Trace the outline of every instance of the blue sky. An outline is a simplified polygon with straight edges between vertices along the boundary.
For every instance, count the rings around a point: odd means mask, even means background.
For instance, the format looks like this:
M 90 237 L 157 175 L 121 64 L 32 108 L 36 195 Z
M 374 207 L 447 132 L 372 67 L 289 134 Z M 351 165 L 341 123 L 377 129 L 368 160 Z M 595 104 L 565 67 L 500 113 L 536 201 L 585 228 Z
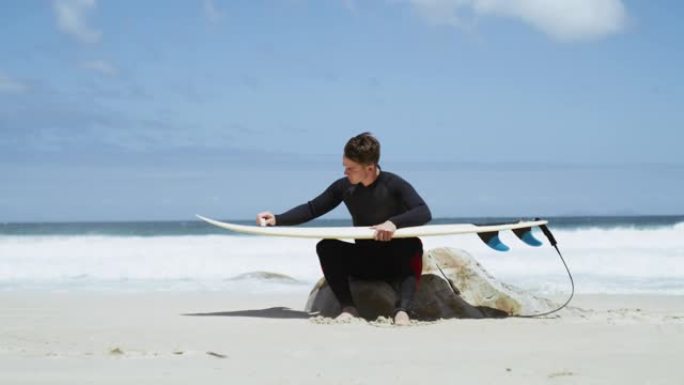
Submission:
M 684 159 L 682 155 L 684 116 L 684 31 L 681 22 L 684 6 L 678 1 L 572 0 L 338 0 L 190 1 L 16 0 L 0 4 L 0 221 L 152 220 L 191 219 L 195 213 L 224 218 L 251 218 L 259 210 L 282 211 L 313 197 L 342 174 L 341 149 L 348 138 L 364 130 L 375 133 L 383 144 L 382 166 L 407 178 L 427 201 L 436 217 L 652 214 L 684 214 Z M 345 210 L 336 210 L 330 217 L 345 217 Z

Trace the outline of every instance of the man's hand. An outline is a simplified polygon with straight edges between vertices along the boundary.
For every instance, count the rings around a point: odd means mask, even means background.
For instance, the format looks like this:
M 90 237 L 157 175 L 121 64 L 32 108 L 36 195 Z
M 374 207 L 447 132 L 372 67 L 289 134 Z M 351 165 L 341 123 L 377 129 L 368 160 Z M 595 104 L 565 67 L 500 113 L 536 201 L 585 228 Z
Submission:
M 394 233 L 397 229 L 395 224 L 389 220 L 381 224 L 372 227 L 375 231 L 374 239 L 378 241 L 390 241 L 392 238 Z
M 264 227 L 265 226 L 275 226 L 276 222 L 275 215 L 270 212 L 266 211 L 258 214 L 256 219 L 257 225 Z

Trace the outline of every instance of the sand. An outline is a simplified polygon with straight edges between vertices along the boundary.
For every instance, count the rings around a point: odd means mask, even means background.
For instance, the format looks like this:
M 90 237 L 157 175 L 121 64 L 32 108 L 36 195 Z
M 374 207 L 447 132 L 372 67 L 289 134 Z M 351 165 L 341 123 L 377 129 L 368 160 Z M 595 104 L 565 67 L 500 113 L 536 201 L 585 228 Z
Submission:
M 684 384 L 684 298 L 676 296 L 578 296 L 568 309 L 553 317 L 537 319 L 472 320 L 446 320 L 397 328 L 386 320 L 373 322 L 357 321 L 341 324 L 302 313 L 307 292 L 282 294 L 177 293 L 171 292 L 147 293 L 6 291 L 0 293 L 0 384 L 214 384 L 502 384 Z

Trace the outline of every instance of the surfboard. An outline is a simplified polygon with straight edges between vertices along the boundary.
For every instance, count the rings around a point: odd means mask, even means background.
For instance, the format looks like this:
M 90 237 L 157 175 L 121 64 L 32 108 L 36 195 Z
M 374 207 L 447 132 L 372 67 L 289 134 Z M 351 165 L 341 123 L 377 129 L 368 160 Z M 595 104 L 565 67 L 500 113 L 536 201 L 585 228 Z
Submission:
M 195 215 L 200 219 L 212 225 L 239 233 L 259 235 L 302 238 L 333 239 L 374 239 L 375 230 L 369 227 L 316 227 L 294 226 L 267 226 L 243 225 L 219 221 L 199 215 Z M 480 225 L 463 223 L 457 224 L 447 224 L 427 225 L 401 228 L 394 233 L 393 238 L 438 236 L 465 234 L 496 234 L 500 231 L 511 230 L 523 230 L 547 224 L 547 220 L 536 220 L 532 221 L 520 221 L 511 223 Z M 537 247 L 537 244 L 528 243 L 523 237 L 530 231 L 516 231 L 516 235 L 529 244 Z M 489 242 L 481 236 L 485 242 Z

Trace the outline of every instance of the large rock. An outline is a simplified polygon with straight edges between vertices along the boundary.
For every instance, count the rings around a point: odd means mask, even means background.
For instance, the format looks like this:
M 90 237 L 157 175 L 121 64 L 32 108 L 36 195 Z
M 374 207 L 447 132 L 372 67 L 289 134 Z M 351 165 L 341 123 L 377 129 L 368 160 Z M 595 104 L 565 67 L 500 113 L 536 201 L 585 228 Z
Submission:
M 427 251 L 423 257 L 423 271 L 414 302 L 414 318 L 429 320 L 444 318 L 480 318 L 535 313 L 552 307 L 549 301 L 534 297 L 514 287 L 498 281 L 487 272 L 472 256 L 463 250 L 447 248 L 438 248 Z M 397 292 L 390 284 L 383 281 L 369 281 L 352 279 L 349 286 L 361 317 L 371 320 L 381 316 L 391 316 L 397 299 Z M 331 317 L 338 315 L 341 311 L 340 305 L 325 281 L 322 277 L 311 291 L 305 310 L 311 312 L 317 312 L 321 315 Z M 445 280 L 440 272 L 439 267 L 449 280 Z
M 540 313 L 556 307 L 554 303 L 546 299 L 537 297 L 521 289 L 498 280 L 491 275 L 477 260 L 464 250 L 448 248 L 436 248 L 429 251 L 423 255 L 423 274 L 439 274 L 438 266 L 458 290 L 461 297 L 467 302 L 474 305 L 494 308 L 504 311 L 510 315 L 519 315 Z

